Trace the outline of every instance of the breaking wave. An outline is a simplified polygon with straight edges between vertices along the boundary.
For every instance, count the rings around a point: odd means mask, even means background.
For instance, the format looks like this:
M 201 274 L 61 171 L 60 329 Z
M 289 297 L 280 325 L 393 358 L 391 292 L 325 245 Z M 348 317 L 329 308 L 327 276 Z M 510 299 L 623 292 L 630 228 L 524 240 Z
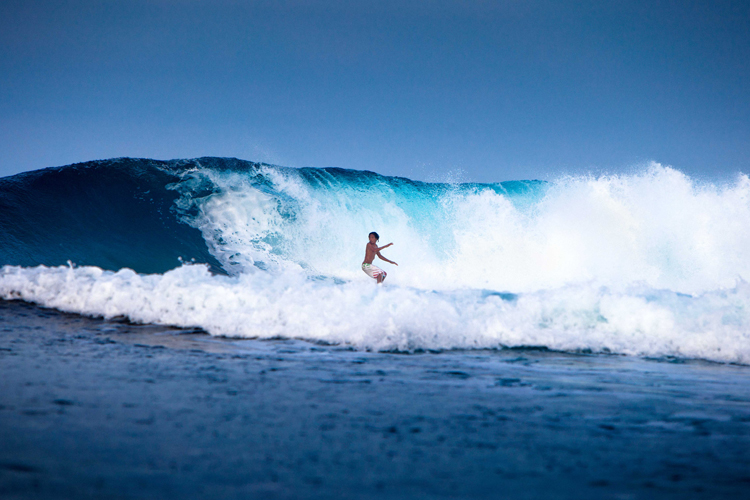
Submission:
M 750 228 L 750 179 L 743 174 L 727 186 L 697 182 L 677 170 L 656 164 L 630 175 L 561 178 L 553 182 L 519 181 L 490 184 L 438 184 L 343 169 L 292 169 L 231 159 L 205 158 L 170 161 L 115 159 L 26 173 L 0 180 L 0 298 L 21 299 L 72 312 L 105 317 L 127 316 L 132 321 L 199 327 L 215 335 L 264 338 L 282 336 L 341 343 L 367 349 L 400 350 L 544 346 L 552 349 L 695 358 L 743 363 L 750 362 Z M 386 286 L 378 287 L 359 269 L 369 231 L 379 231 L 382 243 L 396 243 L 383 252 L 400 266 L 381 265 L 389 272 Z

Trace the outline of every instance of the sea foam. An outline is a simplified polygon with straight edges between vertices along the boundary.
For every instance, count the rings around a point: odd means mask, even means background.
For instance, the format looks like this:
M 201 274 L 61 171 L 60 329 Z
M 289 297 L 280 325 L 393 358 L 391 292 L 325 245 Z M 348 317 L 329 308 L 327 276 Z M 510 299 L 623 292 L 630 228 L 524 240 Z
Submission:
M 567 351 L 605 352 L 660 357 L 700 358 L 723 362 L 750 363 L 750 285 L 742 281 L 729 289 L 690 296 L 666 290 L 656 290 L 642 284 L 616 289 L 588 284 L 516 295 L 476 290 L 430 291 L 401 286 L 377 286 L 363 280 L 341 284 L 303 279 L 297 272 L 273 276 L 266 273 L 244 274 L 232 277 L 212 275 L 204 265 L 185 265 L 163 274 L 141 275 L 126 269 L 114 273 L 93 267 L 24 268 L 7 266 L 0 271 L 0 298 L 22 299 L 65 311 L 108 318 L 123 316 L 137 322 L 201 328 L 214 335 L 245 338 L 291 337 L 349 345 L 363 349 L 400 351 L 538 346 Z

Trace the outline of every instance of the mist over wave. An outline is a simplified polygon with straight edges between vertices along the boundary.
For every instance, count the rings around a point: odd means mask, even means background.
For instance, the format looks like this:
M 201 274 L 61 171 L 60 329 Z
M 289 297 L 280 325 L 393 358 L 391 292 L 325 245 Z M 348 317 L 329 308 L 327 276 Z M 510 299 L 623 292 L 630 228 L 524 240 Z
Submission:
M 656 164 L 632 175 L 563 178 L 553 182 L 519 181 L 490 184 L 433 184 L 344 169 L 293 169 L 227 159 L 203 158 L 173 161 L 118 159 L 39 171 L 0 180 L 0 228 L 6 236 L 0 246 L 0 297 L 24 299 L 67 311 L 107 317 L 125 316 L 135 321 L 200 327 L 213 334 L 242 337 L 295 337 L 349 344 L 360 348 L 401 350 L 500 347 L 538 345 L 554 349 L 697 358 L 750 363 L 750 290 L 745 280 L 750 274 L 750 179 L 744 174 L 728 185 L 699 183 L 676 170 Z M 360 269 L 368 232 L 379 231 L 382 243 L 396 243 L 383 253 L 400 266 L 381 265 L 389 272 L 386 287 L 377 287 Z M 178 258 L 207 265 L 181 265 Z

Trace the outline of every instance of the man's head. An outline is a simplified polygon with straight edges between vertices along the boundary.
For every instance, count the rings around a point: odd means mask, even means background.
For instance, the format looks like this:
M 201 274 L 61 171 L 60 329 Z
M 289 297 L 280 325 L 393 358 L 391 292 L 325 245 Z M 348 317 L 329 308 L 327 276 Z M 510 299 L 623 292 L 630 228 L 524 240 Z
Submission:
M 379 236 L 378 233 L 374 232 L 370 232 L 372 233 L 369 233 L 369 238 L 370 242 L 374 244 L 379 240 Z

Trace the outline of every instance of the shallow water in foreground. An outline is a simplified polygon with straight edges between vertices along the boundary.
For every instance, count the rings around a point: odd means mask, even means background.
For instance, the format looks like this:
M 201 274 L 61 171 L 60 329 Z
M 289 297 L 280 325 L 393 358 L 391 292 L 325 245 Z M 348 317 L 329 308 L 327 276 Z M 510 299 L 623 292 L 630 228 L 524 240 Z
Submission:
M 366 352 L 291 340 L 227 340 L 188 330 L 92 319 L 45 309 L 18 301 L 0 301 L 0 494 L 5 498 L 439 498 L 741 498 L 750 492 L 750 367 L 694 361 L 652 360 L 621 356 L 577 355 L 535 350 L 457 351 L 408 355 Z

